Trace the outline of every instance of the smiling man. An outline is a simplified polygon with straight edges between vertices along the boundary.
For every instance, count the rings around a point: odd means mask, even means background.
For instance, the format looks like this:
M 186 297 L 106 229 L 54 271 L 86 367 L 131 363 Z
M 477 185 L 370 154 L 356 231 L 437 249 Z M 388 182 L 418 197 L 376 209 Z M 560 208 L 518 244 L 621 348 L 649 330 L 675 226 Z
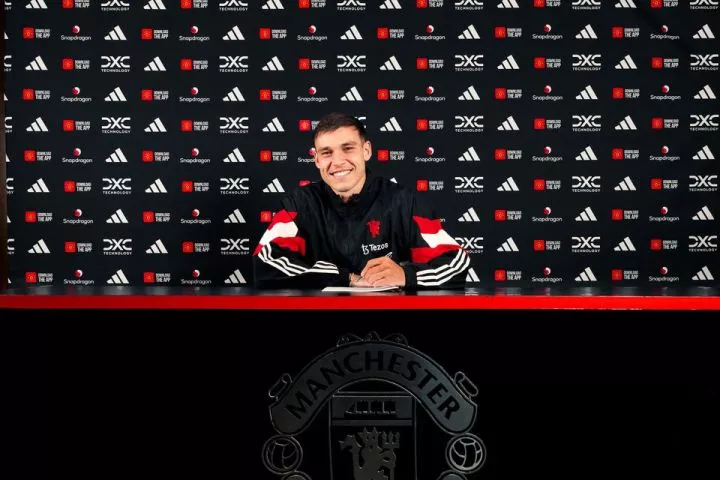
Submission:
M 338 113 L 333 113 L 321 118 L 314 132 L 315 164 L 322 180 L 296 189 L 281 200 L 281 204 L 253 252 L 254 284 L 259 288 L 322 288 L 328 286 L 382 287 L 395 286 L 408 290 L 432 288 L 463 288 L 465 283 L 465 272 L 470 264 L 470 257 L 443 228 L 440 220 L 434 217 L 417 199 L 414 192 L 371 172 L 366 166 L 372 155 L 372 146 L 362 123 L 354 117 Z

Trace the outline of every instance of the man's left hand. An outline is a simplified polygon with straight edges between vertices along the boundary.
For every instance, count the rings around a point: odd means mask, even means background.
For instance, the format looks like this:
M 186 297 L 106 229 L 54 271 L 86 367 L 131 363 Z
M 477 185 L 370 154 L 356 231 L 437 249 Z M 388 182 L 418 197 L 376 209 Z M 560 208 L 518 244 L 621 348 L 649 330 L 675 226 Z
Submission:
M 404 269 L 387 256 L 375 258 L 368 261 L 361 273 L 362 279 L 374 287 L 393 286 L 403 287 L 405 284 L 405 276 Z

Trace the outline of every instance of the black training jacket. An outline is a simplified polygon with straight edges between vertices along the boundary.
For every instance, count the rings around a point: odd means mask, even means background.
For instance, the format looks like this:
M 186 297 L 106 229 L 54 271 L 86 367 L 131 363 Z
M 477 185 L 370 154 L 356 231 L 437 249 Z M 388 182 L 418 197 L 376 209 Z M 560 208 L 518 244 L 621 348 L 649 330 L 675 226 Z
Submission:
M 406 279 L 405 290 L 462 288 L 465 284 L 466 271 L 470 264 L 469 254 L 442 228 L 440 220 L 435 218 L 419 201 L 415 193 L 369 171 L 363 189 L 346 204 L 322 181 L 309 184 L 286 195 L 253 253 L 254 284 L 258 288 L 286 288 L 311 289 L 329 286 L 349 286 L 349 273 L 359 274 L 370 259 L 387 255 L 403 267 Z

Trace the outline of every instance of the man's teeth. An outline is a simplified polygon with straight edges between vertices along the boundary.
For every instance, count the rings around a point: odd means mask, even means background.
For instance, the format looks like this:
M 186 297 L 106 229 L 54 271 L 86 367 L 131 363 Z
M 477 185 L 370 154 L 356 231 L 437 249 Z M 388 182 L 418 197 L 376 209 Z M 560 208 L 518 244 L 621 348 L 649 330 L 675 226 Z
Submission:
M 342 170 L 344 171 L 339 171 L 332 174 L 334 176 L 343 176 L 347 175 L 350 171 L 351 170 Z

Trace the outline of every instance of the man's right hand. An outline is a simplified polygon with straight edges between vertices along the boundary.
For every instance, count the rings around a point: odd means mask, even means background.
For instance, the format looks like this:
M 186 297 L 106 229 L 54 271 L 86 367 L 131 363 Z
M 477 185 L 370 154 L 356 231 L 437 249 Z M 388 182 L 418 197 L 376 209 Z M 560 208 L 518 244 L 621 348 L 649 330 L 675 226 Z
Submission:
M 373 286 L 364 279 L 358 275 L 353 273 L 350 274 L 350 279 L 349 286 L 354 287 L 370 287 Z

